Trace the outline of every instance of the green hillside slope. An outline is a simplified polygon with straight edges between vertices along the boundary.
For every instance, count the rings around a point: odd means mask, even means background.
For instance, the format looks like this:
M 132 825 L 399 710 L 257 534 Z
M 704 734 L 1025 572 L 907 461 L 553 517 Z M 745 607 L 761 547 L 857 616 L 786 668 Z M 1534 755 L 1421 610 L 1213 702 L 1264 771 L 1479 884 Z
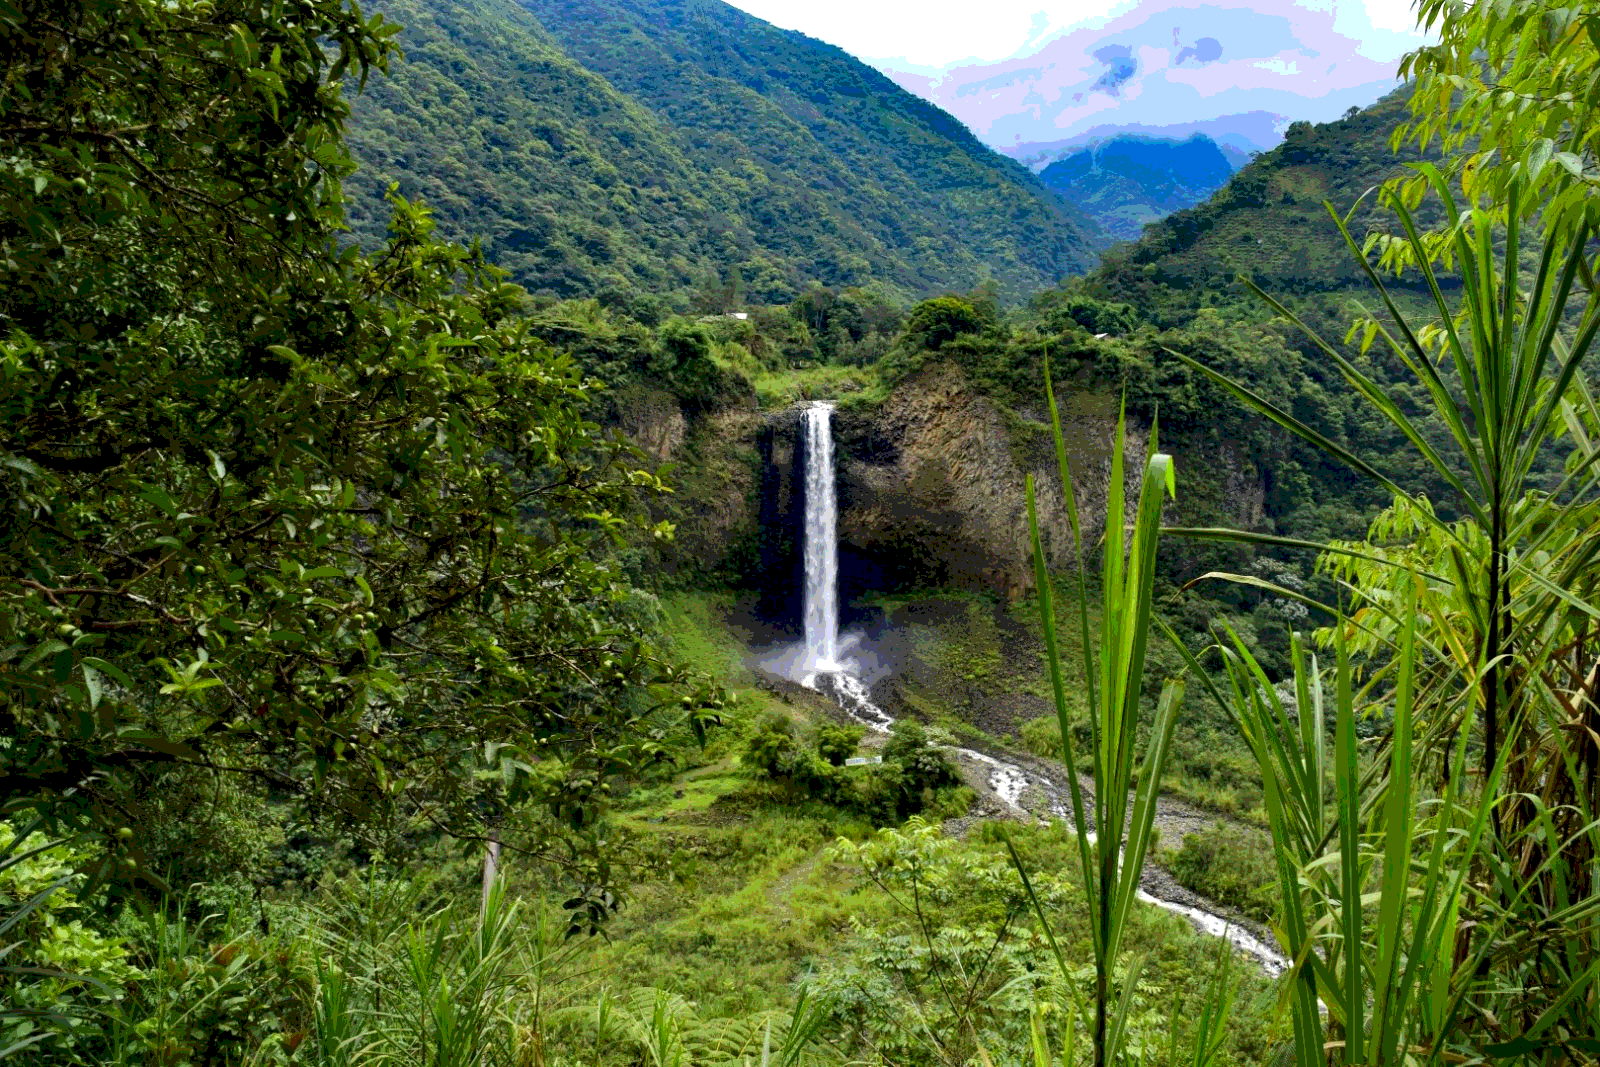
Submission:
M 1235 168 L 1220 146 L 1200 133 L 1182 142 L 1122 134 L 1101 143 L 1080 148 L 1043 168 L 1040 179 L 1090 215 L 1112 237 L 1129 240 L 1138 239 L 1144 226 L 1178 210 L 1195 206 L 1228 182 Z
M 1097 270 L 1073 284 L 1077 292 L 1132 305 L 1163 340 L 1142 356 L 1163 388 L 1195 378 L 1164 350 L 1173 347 L 1226 372 L 1408 488 L 1427 494 L 1448 514 L 1457 497 L 1416 454 L 1388 421 L 1376 416 L 1322 352 L 1297 329 L 1277 318 L 1240 280 L 1244 276 L 1284 303 L 1324 339 L 1338 346 L 1430 435 L 1443 435 L 1445 428 L 1430 421 L 1427 398 L 1407 369 L 1381 342 L 1363 355 L 1356 344 L 1342 344 L 1353 321 L 1382 306 L 1323 203 L 1352 214 L 1349 228 L 1358 241 L 1372 231 L 1399 232 L 1399 223 L 1374 192 L 1419 157 L 1411 145 L 1394 153 L 1389 140 L 1406 113 L 1405 89 L 1359 113 L 1322 125 L 1294 123 L 1281 146 L 1256 158 L 1208 201 L 1149 226 L 1138 242 L 1111 250 Z M 1318 539 L 1332 532 L 1355 533 L 1388 497 L 1338 461 L 1273 430 L 1267 438 L 1279 441 L 1284 454 L 1261 467 L 1280 505 L 1267 509 L 1279 532 Z M 1385 279 L 1396 304 L 1414 325 L 1432 321 L 1439 313 L 1418 274 Z M 1255 357 L 1230 366 L 1228 360 L 1175 339 L 1226 335 L 1273 337 L 1272 345 L 1251 344 Z M 1238 436 L 1265 425 L 1261 417 L 1245 413 L 1231 398 L 1217 397 L 1219 415 L 1189 428 L 1195 432 Z M 1440 208 L 1431 197 L 1416 209 L 1424 226 L 1437 223 Z M 1174 405 L 1157 389 L 1150 404 L 1160 403 L 1164 432 Z M 1439 277 L 1447 296 L 1457 280 L 1447 272 Z
M 533 20 L 511 2 L 473 0 L 467 5 L 447 5 L 426 0 L 388 0 L 380 6 L 386 16 L 403 24 L 406 55 L 355 99 L 349 139 L 361 169 L 347 182 L 351 221 L 358 235 L 369 241 L 380 236 L 389 216 L 381 195 L 392 181 L 404 196 L 431 204 L 445 233 L 457 238 L 480 237 L 491 256 L 531 289 L 578 295 L 612 284 L 630 289 L 677 287 L 715 261 L 703 225 L 713 209 L 708 181 L 683 158 L 670 134 L 604 82 L 561 54 Z
M 1132 302 L 1161 323 L 1187 322 L 1200 308 L 1236 305 L 1250 317 L 1262 317 L 1266 310 L 1245 292 L 1237 276 L 1248 275 L 1269 292 L 1316 312 L 1322 306 L 1342 314 L 1349 295 L 1368 291 L 1359 265 L 1350 255 L 1322 203 L 1329 200 L 1343 213 L 1372 188 L 1404 171 L 1404 163 L 1417 159 L 1414 149 L 1392 152 L 1388 139 L 1405 112 L 1405 93 L 1399 90 L 1367 109 L 1340 121 L 1318 125 L 1294 123 L 1282 144 L 1251 162 L 1205 203 L 1173 214 L 1147 229 L 1137 243 L 1112 251 L 1086 281 L 1087 290 L 1112 299 Z M 1369 196 L 1351 223 L 1358 238 L 1373 226 L 1391 228 L 1392 218 Z
M 982 147 L 959 123 L 836 49 L 758 21 L 722 4 L 517 4 L 510 0 L 382 0 L 377 10 L 402 25 L 406 57 L 356 101 L 350 139 L 362 169 L 350 184 L 352 221 L 364 241 L 377 237 L 387 216 L 380 199 L 389 182 L 432 205 L 448 237 L 481 236 L 488 254 L 531 290 L 562 296 L 647 292 L 714 302 L 788 300 L 813 282 L 836 286 L 877 282 L 907 297 L 975 285 L 988 276 L 1018 297 L 1088 268 L 1097 246 L 1094 227 L 1018 165 Z

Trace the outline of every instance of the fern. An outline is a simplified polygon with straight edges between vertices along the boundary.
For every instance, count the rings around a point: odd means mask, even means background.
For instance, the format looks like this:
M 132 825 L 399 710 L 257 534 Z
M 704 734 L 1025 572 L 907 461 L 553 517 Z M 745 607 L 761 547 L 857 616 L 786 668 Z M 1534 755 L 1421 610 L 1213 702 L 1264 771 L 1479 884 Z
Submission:
M 638 987 L 619 994 L 604 993 L 592 1006 L 566 1008 L 550 1014 L 550 1025 L 591 1029 L 597 1047 L 621 1043 L 652 1067 L 696 1067 L 727 1064 L 748 1064 L 763 1067 L 796 1067 L 819 1034 L 828 1017 L 827 1005 L 802 993 L 793 1012 L 770 1010 L 737 1017 L 702 1019 L 693 1003 L 676 993 L 653 987 Z

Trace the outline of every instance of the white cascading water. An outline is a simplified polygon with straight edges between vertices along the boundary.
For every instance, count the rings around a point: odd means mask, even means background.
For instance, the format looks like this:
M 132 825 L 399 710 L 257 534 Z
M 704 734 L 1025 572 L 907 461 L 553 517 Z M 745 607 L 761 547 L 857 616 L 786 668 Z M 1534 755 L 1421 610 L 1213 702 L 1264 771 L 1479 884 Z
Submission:
M 805 672 L 840 672 L 838 634 L 837 571 L 837 514 L 831 424 L 832 404 L 817 401 L 803 409 L 805 480 L 805 513 L 803 614 L 805 645 Z
M 854 640 L 841 641 L 838 629 L 837 570 L 837 513 L 831 420 L 833 404 L 815 401 L 801 410 L 804 428 L 805 497 L 803 562 L 805 574 L 803 596 L 804 643 L 794 680 L 831 696 L 847 714 L 875 732 L 887 733 L 895 719 L 872 702 L 869 686 L 856 674 L 857 663 L 847 654 Z M 955 747 L 954 753 L 990 768 L 989 787 L 1008 807 L 1025 816 L 1030 814 L 1022 803 L 1025 793 L 1032 792 L 1043 798 L 1051 817 L 1068 818 L 1062 789 L 1048 778 L 985 753 Z M 1227 920 L 1202 909 L 1162 899 L 1140 889 L 1139 899 L 1189 918 L 1202 932 L 1223 937 L 1258 961 L 1269 975 L 1277 976 L 1287 965 L 1281 954 Z M 792 668 L 796 659 L 784 658 Z

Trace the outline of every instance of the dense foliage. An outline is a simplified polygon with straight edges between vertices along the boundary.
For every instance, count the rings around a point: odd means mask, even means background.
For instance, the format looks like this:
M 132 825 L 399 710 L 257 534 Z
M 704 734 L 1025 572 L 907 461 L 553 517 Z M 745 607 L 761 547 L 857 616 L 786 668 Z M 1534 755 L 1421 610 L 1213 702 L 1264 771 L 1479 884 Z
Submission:
M 862 814 L 876 825 L 893 825 L 926 811 L 963 812 L 970 795 L 943 749 L 931 743 L 923 726 L 915 721 L 896 722 L 881 756 L 858 767 L 847 766 L 864 731 L 827 723 L 819 724 L 812 738 L 796 738 L 793 723 L 784 715 L 770 715 L 759 722 L 749 738 L 743 760 L 766 777 L 793 787 L 801 796 L 816 798 L 843 811 Z
M 1566 235 L 1582 225 L 1596 225 L 1596 130 L 1588 102 L 1594 90 L 1600 15 L 1588 5 L 1544 2 L 1460 7 L 1429 0 L 1417 5 L 1418 24 L 1438 33 L 1438 41 L 1404 58 L 1400 73 L 1416 82 L 1409 103 L 1410 117 L 1392 135 L 1395 146 L 1436 147 L 1449 158 L 1444 168 L 1471 201 L 1487 207 L 1495 217 L 1537 217 L 1548 233 Z M 1385 246 L 1385 261 L 1394 266 L 1416 263 L 1403 240 Z M 1449 258 L 1453 235 L 1441 231 L 1425 243 L 1427 254 Z M 1405 184 L 1406 197 L 1414 206 L 1428 189 L 1427 176 L 1418 173 Z
M 1165 219 L 1085 278 L 1006 310 L 1001 297 L 1059 274 L 1083 249 L 1065 210 L 940 115 L 830 50 L 717 6 L 535 0 L 530 5 L 401 3 L 417 25 L 403 75 L 373 97 L 350 155 L 344 92 L 399 64 L 395 27 L 340 0 L 8 0 L 0 10 L 0 824 L 0 1056 L 29 1063 L 222 1064 L 968 1064 L 1592 1065 L 1600 1054 L 1600 675 L 1593 662 L 1600 412 L 1584 366 L 1599 327 L 1588 106 L 1600 14 L 1530 2 L 1421 9 L 1444 33 L 1408 65 L 1421 84 L 1400 134 L 1401 97 L 1323 127 L 1298 124 L 1208 203 Z M 938 721 L 870 738 L 803 686 L 754 685 L 746 647 L 721 627 L 749 600 L 664 592 L 671 583 L 740 586 L 764 557 L 746 545 L 700 560 L 661 547 L 722 478 L 706 435 L 817 391 L 864 408 L 935 365 L 979 389 L 1016 434 L 1048 435 L 1068 483 L 1057 396 L 1116 393 L 1160 447 L 1140 457 L 1118 423 L 1098 573 L 1051 574 L 1028 479 L 1034 595 L 1007 610 L 1028 641 L 919 641 L 949 675 L 1053 705 L 1054 721 L 1016 721 L 1025 744 L 1070 766 L 1070 815 L 1045 828 L 978 822 L 949 747 L 1001 744 L 905 678 L 894 707 Z M 1221 779 L 1270 833 L 1222 824 L 1172 849 L 1174 874 L 1269 925 L 1286 958 L 1283 979 L 1236 975 L 1178 919 L 1138 905 L 1170 766 Z M 678 500 L 611 424 L 657 402 L 690 450 Z M 1434 168 L 1387 143 L 1457 152 L 1481 135 L 1484 154 Z M 481 246 L 443 244 L 419 192 Z M 1409 160 L 1419 182 L 1357 202 Z M 348 180 L 365 252 L 342 233 Z M 753 685 L 738 706 L 699 675 Z M 915 815 L 960 816 L 944 835 Z M 547 292 L 532 299 L 494 261 Z
M 1095 227 L 1016 164 L 992 152 L 949 117 L 833 47 L 762 22 L 723 4 L 515 3 L 510 0 L 390 0 L 377 7 L 405 26 L 392 75 L 357 102 L 349 136 L 362 170 L 351 183 L 355 229 L 368 241 L 381 237 L 386 216 L 381 193 L 390 181 L 434 206 L 446 236 L 481 239 L 490 258 L 531 291 L 563 297 L 653 294 L 711 311 L 794 298 L 813 282 L 835 287 L 881 282 L 907 298 L 975 284 L 990 274 L 1015 298 L 1089 267 L 1096 246 Z
M 642 520 L 634 495 L 659 483 L 587 418 L 583 375 L 507 314 L 521 297 L 477 257 L 432 240 L 427 213 L 399 201 L 387 246 L 370 259 L 336 249 L 344 74 L 374 70 L 390 55 L 392 28 L 334 2 L 294 5 L 43 4 L 0 14 L 11 42 L 4 121 L 17 155 L 4 224 L 11 282 L 0 299 L 6 334 L 0 345 L 0 496 L 1 776 L 5 815 L 41 814 L 52 829 L 90 832 L 107 873 L 209 873 L 170 826 L 170 801 L 187 792 L 237 796 L 235 834 L 272 823 L 275 804 L 377 845 L 404 831 L 484 837 L 506 804 L 528 813 L 510 843 L 572 864 L 605 881 L 593 824 L 608 774 L 659 756 L 663 737 L 709 710 L 716 694 L 667 692 L 677 674 L 624 625 L 629 588 L 605 560 L 612 540 Z M 23 67 L 23 56 L 56 55 L 50 68 Z

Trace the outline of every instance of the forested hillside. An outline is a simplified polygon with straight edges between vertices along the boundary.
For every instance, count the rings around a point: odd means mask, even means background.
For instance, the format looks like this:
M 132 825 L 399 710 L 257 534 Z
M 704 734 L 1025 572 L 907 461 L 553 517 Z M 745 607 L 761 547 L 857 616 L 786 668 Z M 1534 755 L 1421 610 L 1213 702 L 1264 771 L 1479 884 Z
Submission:
M 1134 302 L 1159 324 L 1181 324 L 1203 307 L 1237 306 L 1249 317 L 1266 317 L 1266 306 L 1246 296 L 1238 276 L 1247 275 L 1268 291 L 1286 297 L 1365 293 L 1365 281 L 1323 204 L 1328 200 L 1342 214 L 1385 181 L 1406 173 L 1405 164 L 1419 157 L 1413 147 L 1396 153 L 1388 142 L 1405 112 L 1405 90 L 1399 90 L 1367 109 L 1326 124 L 1294 123 L 1287 131 L 1283 143 L 1253 160 L 1204 203 L 1175 213 L 1150 228 L 1135 244 L 1114 250 L 1085 280 L 1084 289 L 1111 299 Z M 1368 196 L 1349 225 L 1359 239 L 1371 228 L 1395 229 L 1393 217 L 1380 209 L 1376 196 Z
M 1254 159 L 1205 202 L 1149 225 L 1138 241 L 1109 250 L 1098 268 L 1067 287 L 1076 294 L 1130 305 L 1159 342 L 1149 345 L 1133 366 L 1151 368 L 1161 385 L 1139 393 L 1150 411 L 1181 412 L 1170 389 L 1179 382 L 1210 388 L 1168 351 L 1193 352 L 1172 338 L 1223 339 L 1242 359 L 1231 372 L 1251 388 L 1408 484 L 1446 501 L 1445 485 L 1404 447 L 1403 434 L 1372 412 L 1306 334 L 1286 322 L 1245 285 L 1246 278 L 1283 304 L 1408 404 L 1422 404 L 1422 395 L 1403 383 L 1405 367 L 1381 348 L 1364 355 L 1344 338 L 1352 320 L 1369 312 L 1389 321 L 1358 261 L 1348 248 L 1325 204 L 1349 216 L 1349 230 L 1359 243 L 1371 232 L 1398 233 L 1400 223 L 1379 203 L 1378 186 L 1409 174 L 1406 164 L 1421 158 L 1412 145 L 1395 152 L 1390 140 L 1405 115 L 1405 89 L 1364 110 L 1326 124 L 1294 123 L 1282 144 Z M 1283 452 L 1261 468 L 1278 506 L 1268 509 L 1277 532 L 1315 538 L 1339 531 L 1348 534 L 1384 501 L 1382 491 L 1325 452 L 1278 434 Z M 1264 426 L 1262 418 L 1224 401 L 1221 421 L 1207 417 L 1192 425 L 1197 432 L 1225 439 L 1241 433 L 1237 420 Z M 1390 280 L 1393 299 L 1406 311 L 1425 313 L 1431 309 L 1421 275 L 1411 271 Z M 1420 220 L 1438 221 L 1437 202 L 1420 205 Z M 1458 283 L 1448 270 L 1440 269 L 1439 284 L 1448 291 Z
M 1193 207 L 1227 182 L 1235 169 L 1220 145 L 1200 133 L 1180 142 L 1124 134 L 1072 151 L 1041 169 L 1040 179 L 1085 211 L 1111 235 L 1120 239 L 1138 239 L 1144 226 L 1181 209 Z
M 1600 321 L 1594 86 L 1600 78 L 1600 4 L 1418 2 L 1440 42 L 1402 67 L 1411 96 L 1290 135 L 1205 202 L 1150 227 L 1083 277 L 1081 230 L 1050 191 L 836 51 L 704 0 L 391 0 L 404 29 L 345 0 L 5 0 L 0 3 L 0 897 L 0 1060 L 23 1067 L 352 1067 L 1596 1067 L 1600 1053 L 1600 410 L 1590 364 Z
M 381 236 L 387 215 L 381 196 L 390 181 L 432 207 L 446 236 L 481 238 L 486 254 L 532 292 L 567 297 L 601 295 L 620 300 L 644 293 L 706 310 L 795 298 L 810 282 L 834 286 L 879 283 L 906 299 L 975 285 L 990 276 L 1013 298 L 1088 268 L 1098 243 L 1095 227 L 1016 164 L 987 149 L 955 120 L 830 46 L 756 20 L 724 4 L 517 4 L 510 0 L 387 0 L 377 8 L 404 26 L 391 74 L 356 99 L 350 139 L 361 169 L 350 185 L 350 213 L 358 234 L 369 242 Z

